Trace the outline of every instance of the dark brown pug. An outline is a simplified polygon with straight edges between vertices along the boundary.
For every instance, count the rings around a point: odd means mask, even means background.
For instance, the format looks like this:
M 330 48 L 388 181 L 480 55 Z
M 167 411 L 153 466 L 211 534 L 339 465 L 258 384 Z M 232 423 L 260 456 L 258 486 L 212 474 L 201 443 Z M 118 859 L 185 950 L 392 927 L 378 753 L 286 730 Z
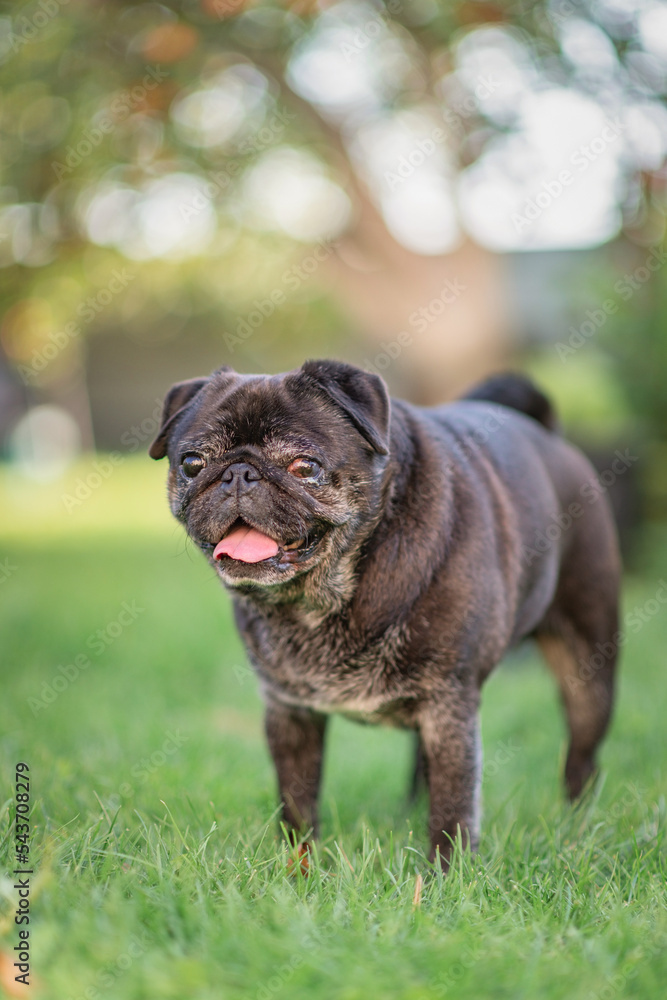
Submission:
M 417 730 L 429 792 L 431 856 L 447 867 L 457 833 L 474 847 L 478 839 L 481 759 L 478 717 L 481 684 L 508 649 L 525 637 L 536 636 L 560 684 L 570 735 L 565 775 L 568 794 L 576 798 L 595 769 L 595 752 L 610 720 L 617 645 L 618 554 L 613 520 L 593 469 L 583 455 L 558 435 L 550 402 L 525 378 L 511 375 L 492 378 L 460 401 L 430 410 L 389 399 L 382 379 L 344 363 L 318 360 L 281 376 L 240 375 L 225 367 L 210 376 L 174 385 L 165 399 L 162 427 L 149 452 L 154 459 L 170 456 L 169 491 L 171 509 L 232 593 L 237 623 L 261 682 L 266 703 L 266 731 L 277 772 L 285 822 L 296 834 L 317 831 L 317 802 L 327 719 L 331 712 Z

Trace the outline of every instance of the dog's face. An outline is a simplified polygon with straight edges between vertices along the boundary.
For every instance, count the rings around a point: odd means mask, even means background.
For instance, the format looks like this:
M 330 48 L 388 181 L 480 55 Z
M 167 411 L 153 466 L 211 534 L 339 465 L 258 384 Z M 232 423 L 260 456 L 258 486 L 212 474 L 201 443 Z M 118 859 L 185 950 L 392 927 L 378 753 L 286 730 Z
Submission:
M 215 566 L 225 585 L 244 591 L 294 592 L 308 575 L 318 569 L 322 579 L 367 536 L 377 519 L 389 446 L 389 399 L 382 379 L 338 362 L 307 362 L 300 370 L 277 376 L 240 375 L 225 367 L 209 377 L 173 385 L 165 400 L 160 432 L 149 450 L 152 458 L 170 457 L 169 494 L 172 512 Z

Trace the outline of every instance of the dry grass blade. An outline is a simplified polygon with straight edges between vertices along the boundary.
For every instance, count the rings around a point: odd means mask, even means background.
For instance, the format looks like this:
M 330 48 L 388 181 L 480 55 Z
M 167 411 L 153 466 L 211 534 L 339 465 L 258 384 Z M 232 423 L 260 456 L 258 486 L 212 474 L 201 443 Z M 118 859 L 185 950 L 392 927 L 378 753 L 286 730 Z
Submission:
M 412 903 L 413 909 L 421 906 L 423 883 L 423 878 L 421 874 L 416 874 L 415 886 Z

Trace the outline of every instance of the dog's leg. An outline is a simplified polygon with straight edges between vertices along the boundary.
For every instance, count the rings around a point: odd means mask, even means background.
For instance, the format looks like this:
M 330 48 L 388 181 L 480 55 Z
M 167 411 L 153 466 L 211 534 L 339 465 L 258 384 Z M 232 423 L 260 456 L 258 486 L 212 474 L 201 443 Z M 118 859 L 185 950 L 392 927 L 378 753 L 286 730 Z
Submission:
M 570 739 L 565 769 L 565 782 L 569 798 L 577 798 L 596 769 L 595 754 L 608 726 L 613 705 L 614 677 L 617 650 L 611 641 L 596 644 L 586 641 L 571 623 L 561 621 L 558 630 L 538 633 L 537 638 L 543 653 L 559 683 L 568 725 Z
M 460 829 L 463 847 L 469 844 L 473 850 L 477 850 L 479 831 L 479 801 L 481 777 L 481 746 L 477 713 L 477 703 L 469 704 L 453 693 L 451 698 L 428 707 L 420 719 L 420 735 L 427 764 L 428 782 L 430 799 L 429 834 L 431 843 L 430 860 L 434 861 L 438 852 L 444 871 L 448 869 L 455 840 Z
M 427 761 L 419 734 L 416 734 L 414 745 L 414 760 L 412 777 L 408 797 L 409 803 L 414 803 L 424 789 L 428 786 Z
M 318 835 L 317 803 L 321 777 L 325 731 L 327 716 L 304 709 L 289 707 L 270 700 L 266 705 L 265 728 L 269 746 L 277 773 L 283 820 L 288 829 L 304 835 L 310 828 L 314 836 Z
M 559 683 L 570 736 L 565 771 L 565 783 L 570 800 L 577 798 L 596 771 L 596 752 L 609 724 L 613 706 L 615 669 L 618 653 L 618 604 L 621 567 L 612 515 L 599 491 L 593 497 L 597 502 L 582 505 L 580 516 L 573 521 L 564 549 L 557 589 L 553 602 L 536 634 L 544 654 Z

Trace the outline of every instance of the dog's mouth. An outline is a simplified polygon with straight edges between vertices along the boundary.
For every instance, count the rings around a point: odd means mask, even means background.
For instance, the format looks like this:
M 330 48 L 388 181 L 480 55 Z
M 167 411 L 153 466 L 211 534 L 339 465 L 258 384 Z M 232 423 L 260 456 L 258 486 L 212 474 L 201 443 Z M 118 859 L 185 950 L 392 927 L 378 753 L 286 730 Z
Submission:
M 220 541 L 212 549 L 212 557 L 219 562 L 229 564 L 236 562 L 249 564 L 264 563 L 275 566 L 291 564 L 304 561 L 311 555 L 324 536 L 324 529 L 310 531 L 303 537 L 279 541 L 239 518 L 228 530 Z

